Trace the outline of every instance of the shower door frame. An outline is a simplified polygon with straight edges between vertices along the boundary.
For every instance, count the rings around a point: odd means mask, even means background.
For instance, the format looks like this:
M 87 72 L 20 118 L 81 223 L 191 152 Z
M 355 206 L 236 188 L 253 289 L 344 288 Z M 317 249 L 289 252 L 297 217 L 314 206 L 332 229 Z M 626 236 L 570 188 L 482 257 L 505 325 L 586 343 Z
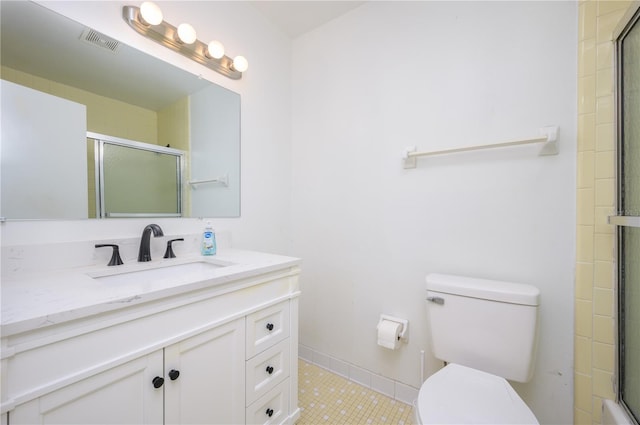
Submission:
M 182 192 L 183 186 L 183 176 L 185 168 L 185 152 L 181 150 L 116 137 L 92 132 L 87 132 L 87 138 L 94 140 L 95 172 L 96 204 L 96 215 L 98 219 L 111 218 L 163 217 L 182 217 L 184 209 Z M 171 155 L 176 157 L 176 188 L 177 198 L 176 213 L 108 213 L 106 210 L 104 182 L 105 184 L 104 169 L 104 148 L 105 144 L 120 146 L 156 153 Z
M 617 401 L 627 413 L 629 420 L 638 423 L 637 416 L 640 412 L 633 412 L 624 399 L 624 386 L 626 374 L 625 369 L 626 364 L 624 346 L 626 337 L 625 332 L 625 281 L 623 262 L 627 253 L 624 242 L 624 227 L 640 228 L 640 211 L 633 211 L 633 215 L 627 215 L 623 208 L 623 203 L 625 189 L 623 185 L 625 173 L 623 162 L 624 158 L 623 87 L 622 40 L 633 29 L 640 29 L 640 1 L 637 1 L 629 10 L 614 34 L 615 98 L 616 154 L 616 215 L 609 218 L 609 223 L 616 226 L 616 249 L 615 258 L 616 268 L 617 308 L 617 319 L 616 368 L 617 372 L 616 381 L 616 393 Z

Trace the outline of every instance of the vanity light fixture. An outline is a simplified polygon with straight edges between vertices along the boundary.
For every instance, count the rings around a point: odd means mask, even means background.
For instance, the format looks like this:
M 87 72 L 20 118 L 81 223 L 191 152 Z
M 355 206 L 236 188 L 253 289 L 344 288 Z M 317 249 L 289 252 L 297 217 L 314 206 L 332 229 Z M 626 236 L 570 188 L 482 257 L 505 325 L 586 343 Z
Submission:
M 189 23 L 180 24 L 177 28 L 163 20 L 162 10 L 154 2 L 143 2 L 139 8 L 135 6 L 123 6 L 123 17 L 127 24 L 140 34 L 207 67 L 232 79 L 240 79 L 248 67 L 248 62 L 244 56 L 237 56 L 233 59 L 225 55 L 224 46 L 219 41 L 214 40 L 206 44 L 197 39 L 196 31 Z

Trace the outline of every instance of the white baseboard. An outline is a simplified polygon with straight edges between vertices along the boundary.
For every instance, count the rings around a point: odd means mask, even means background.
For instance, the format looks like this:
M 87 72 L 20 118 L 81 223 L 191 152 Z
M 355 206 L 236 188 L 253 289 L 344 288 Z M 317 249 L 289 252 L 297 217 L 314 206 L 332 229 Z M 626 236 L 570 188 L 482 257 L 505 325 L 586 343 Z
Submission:
M 302 345 L 299 345 L 299 357 L 303 360 L 323 368 L 365 387 L 373 390 L 396 400 L 412 405 L 418 394 L 419 390 L 413 387 L 373 373 L 369 371 L 351 364 L 324 354 Z

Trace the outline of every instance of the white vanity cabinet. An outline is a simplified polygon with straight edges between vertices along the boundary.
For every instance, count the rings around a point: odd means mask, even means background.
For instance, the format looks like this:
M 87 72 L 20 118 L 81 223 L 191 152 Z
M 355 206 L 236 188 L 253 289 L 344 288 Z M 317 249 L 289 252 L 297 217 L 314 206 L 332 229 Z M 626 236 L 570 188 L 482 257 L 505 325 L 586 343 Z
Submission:
M 70 320 L 48 323 L 20 332 L 14 327 L 3 327 L 2 344 L 2 424 L 190 424 L 293 423 L 299 415 L 297 403 L 297 356 L 298 266 L 289 266 L 236 280 L 228 279 L 192 290 L 142 302 L 126 299 L 119 308 Z
M 244 375 L 244 319 L 238 319 L 230 323 L 202 333 L 138 359 L 130 361 L 21 405 L 10 413 L 11 424 L 90 424 L 94 423 L 115 424 L 243 424 L 245 415 L 242 379 Z

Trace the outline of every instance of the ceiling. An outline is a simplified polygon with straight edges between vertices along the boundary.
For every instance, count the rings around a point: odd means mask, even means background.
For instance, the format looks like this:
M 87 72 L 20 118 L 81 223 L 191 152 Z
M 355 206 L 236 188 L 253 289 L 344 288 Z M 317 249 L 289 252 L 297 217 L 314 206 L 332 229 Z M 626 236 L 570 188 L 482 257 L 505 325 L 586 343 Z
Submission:
M 362 5 L 366 1 L 277 1 L 264 0 L 260 1 L 250 1 L 249 3 L 260 11 L 272 22 L 291 38 L 295 38 L 304 33 L 312 30 Z

